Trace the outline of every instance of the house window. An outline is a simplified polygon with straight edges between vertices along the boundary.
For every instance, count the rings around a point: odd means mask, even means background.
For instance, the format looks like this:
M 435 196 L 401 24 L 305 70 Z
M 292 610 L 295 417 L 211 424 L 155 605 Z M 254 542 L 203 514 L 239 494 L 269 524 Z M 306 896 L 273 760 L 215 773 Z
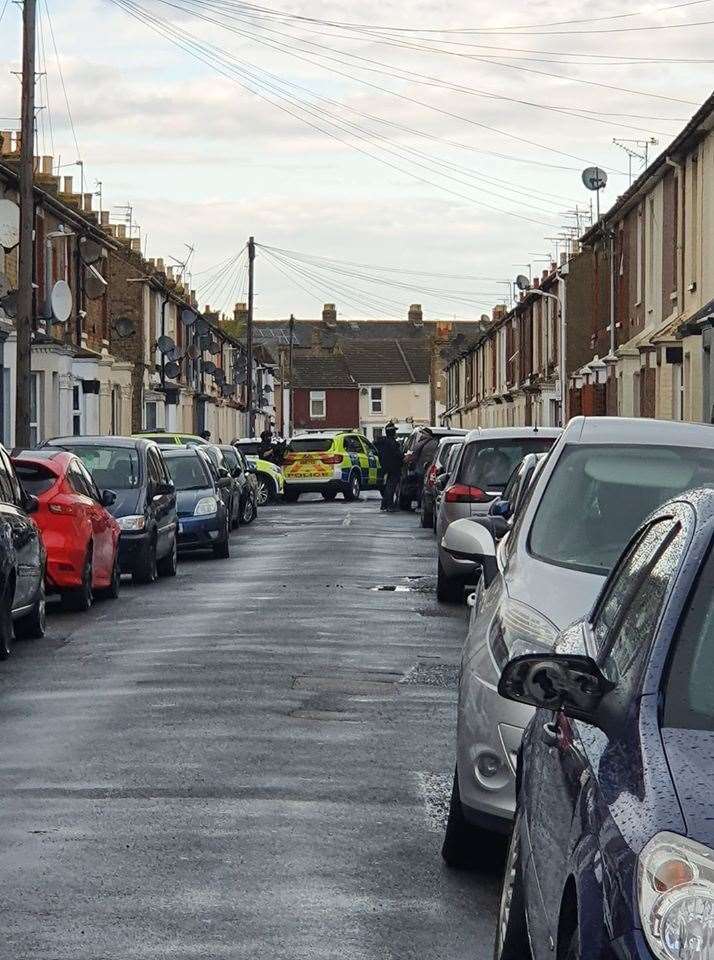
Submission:
M 313 419 L 321 419 L 326 417 L 326 394 L 324 390 L 315 390 L 310 392 L 310 417 Z
M 636 303 L 640 304 L 642 300 L 643 290 L 643 259 L 642 255 L 643 251 L 643 209 L 641 205 L 637 210 L 636 233 Z
M 383 411 L 383 387 L 370 387 L 370 412 L 373 414 L 381 414 Z
M 145 404 L 145 426 L 147 433 L 156 430 L 157 424 L 157 405 L 155 401 L 147 401 Z
M 82 409 L 83 395 L 79 385 L 75 385 L 72 390 L 73 400 L 73 410 L 72 414 L 73 430 L 73 436 L 79 436 L 82 434 L 82 420 L 83 422 Z
M 42 438 L 41 433 L 42 398 L 41 395 L 41 374 L 34 372 L 31 375 L 30 417 L 30 432 L 31 446 L 36 447 L 38 443 Z

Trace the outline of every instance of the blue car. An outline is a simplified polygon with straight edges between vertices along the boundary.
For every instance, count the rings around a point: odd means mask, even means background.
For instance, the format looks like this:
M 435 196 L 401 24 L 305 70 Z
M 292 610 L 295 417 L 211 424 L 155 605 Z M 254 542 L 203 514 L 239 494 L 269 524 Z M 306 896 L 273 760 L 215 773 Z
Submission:
M 517 802 L 500 905 L 495 954 L 497 960 L 706 960 L 714 958 L 714 581 L 714 489 L 684 493 L 657 510 L 635 534 L 607 580 L 591 614 L 562 632 L 552 652 L 532 652 L 510 659 L 503 669 L 498 690 L 503 697 L 538 708 L 524 736 L 517 773 Z
M 198 447 L 176 447 L 162 450 L 175 488 L 178 523 L 178 546 L 180 551 L 210 549 L 217 558 L 228 558 L 230 554 L 230 540 L 231 516 L 219 489 L 222 482 L 213 471 L 207 459 Z

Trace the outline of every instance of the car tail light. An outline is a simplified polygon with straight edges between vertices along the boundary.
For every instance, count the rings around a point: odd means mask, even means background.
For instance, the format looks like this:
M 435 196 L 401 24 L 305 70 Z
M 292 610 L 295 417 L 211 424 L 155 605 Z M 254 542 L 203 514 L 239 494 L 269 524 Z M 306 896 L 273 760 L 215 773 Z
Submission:
M 435 482 L 437 469 L 435 463 L 432 463 L 428 470 L 426 475 L 425 482 L 427 486 L 432 487 Z
M 342 462 L 343 458 L 342 454 L 335 454 L 333 455 L 325 455 L 320 458 L 323 463 L 328 464 L 338 464 Z
M 444 496 L 446 502 L 453 503 L 483 503 L 488 502 L 492 499 L 480 488 L 458 483 L 446 489 Z

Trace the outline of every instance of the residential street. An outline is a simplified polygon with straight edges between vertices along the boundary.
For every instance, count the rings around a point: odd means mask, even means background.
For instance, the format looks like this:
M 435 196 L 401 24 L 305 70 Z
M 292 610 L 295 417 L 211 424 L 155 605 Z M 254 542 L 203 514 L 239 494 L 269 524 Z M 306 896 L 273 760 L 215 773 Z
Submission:
M 443 866 L 439 852 L 453 766 L 456 670 L 465 630 L 465 608 L 437 607 L 434 595 L 434 538 L 408 514 L 381 515 L 374 494 L 354 504 L 310 498 L 264 509 L 255 524 L 233 535 L 231 560 L 183 559 L 176 580 L 137 588 L 125 580 L 120 601 L 99 601 L 87 615 L 51 612 L 45 640 L 19 644 L 0 674 L 0 715 L 3 733 L 0 810 L 4 959 L 101 960 L 156 957 L 387 960 L 478 960 L 491 956 L 500 862 L 491 873 L 453 874 Z M 377 584 L 409 589 L 375 593 Z

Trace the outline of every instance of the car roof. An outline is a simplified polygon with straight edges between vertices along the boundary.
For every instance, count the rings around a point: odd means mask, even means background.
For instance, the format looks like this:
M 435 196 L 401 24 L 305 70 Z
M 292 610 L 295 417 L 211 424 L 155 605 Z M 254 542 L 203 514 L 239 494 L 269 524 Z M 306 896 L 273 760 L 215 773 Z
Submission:
M 294 440 L 315 439 L 332 440 L 339 436 L 360 433 L 356 430 L 341 430 L 337 431 L 325 431 L 309 433 L 296 434 L 290 438 L 290 443 Z
M 521 426 L 519 427 L 499 427 L 487 428 L 477 427 L 469 432 L 466 438 L 466 444 L 480 440 L 499 439 L 521 439 L 543 437 L 557 439 L 563 432 L 562 428 L 530 426 Z
M 670 445 L 688 447 L 714 447 L 714 426 L 709 424 L 642 418 L 607 417 L 576 417 L 571 420 L 565 429 L 565 443 L 600 444 L 612 444 L 621 443 L 651 445 Z
M 32 461 L 51 461 L 57 459 L 61 460 L 73 458 L 77 456 L 69 451 L 58 448 L 22 449 L 15 448 L 11 453 L 11 458 Z
M 426 432 L 431 433 L 434 437 L 455 436 L 467 436 L 470 430 L 463 428 L 456 428 L 426 425 L 422 425 L 414 428 L 411 434 L 422 432 Z
M 132 449 L 147 449 L 151 447 L 158 449 L 157 445 L 153 440 L 146 438 L 108 435 L 110 436 L 73 436 L 55 437 L 45 441 L 46 445 L 61 447 L 65 445 L 78 446 L 100 446 Z
M 171 447 L 161 448 L 165 458 L 174 458 L 178 456 L 185 456 L 189 455 L 194 456 L 200 456 L 199 448 L 191 445 L 179 445 L 177 444 Z
M 466 438 L 462 435 L 449 435 L 445 436 L 442 436 L 439 441 L 439 445 L 440 447 L 464 442 Z

